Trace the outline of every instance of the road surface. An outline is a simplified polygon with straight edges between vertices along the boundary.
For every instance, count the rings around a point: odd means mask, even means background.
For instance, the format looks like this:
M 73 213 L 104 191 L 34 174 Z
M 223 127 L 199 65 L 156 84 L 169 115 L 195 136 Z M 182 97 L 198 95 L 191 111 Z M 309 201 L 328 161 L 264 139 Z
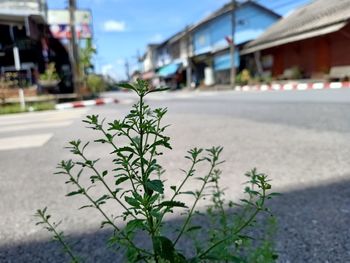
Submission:
M 276 239 L 276 248 L 279 254 L 279 262 L 350 262 L 350 90 L 261 92 L 240 93 L 228 91 L 216 92 L 173 92 L 152 95 L 148 100 L 151 105 L 157 107 L 167 106 L 170 111 L 164 122 L 172 124 L 168 132 L 172 139 L 173 149 L 162 162 L 167 169 L 166 179 L 169 184 L 178 182 L 179 168 L 186 167 L 185 151 L 195 146 L 206 147 L 213 145 L 224 145 L 223 157 L 227 161 L 223 166 L 222 184 L 229 187 L 227 197 L 235 199 L 240 197 L 245 172 L 254 167 L 271 176 L 273 189 L 284 194 L 271 202 L 272 210 L 278 220 L 279 227 Z M 64 178 L 52 175 L 59 160 L 72 158 L 70 153 L 62 148 L 72 139 L 92 140 L 98 137 L 93 131 L 85 129 L 81 119 L 85 114 L 98 114 L 108 119 L 121 118 L 136 98 L 128 93 L 109 93 L 104 96 L 119 98 L 122 103 L 98 107 L 52 112 L 8 115 L 0 117 L 0 189 L 1 193 L 0 212 L 0 262 L 65 262 L 59 247 L 49 241 L 49 234 L 34 225 L 35 221 L 32 216 L 37 208 L 48 206 L 53 218 L 63 219 L 62 228 L 74 241 L 80 240 L 76 246 L 82 255 L 91 254 L 87 262 L 105 262 L 111 257 L 111 253 L 101 248 L 108 234 L 106 230 L 98 231 L 100 218 L 96 212 L 76 209 L 84 202 L 82 198 L 68 198 L 63 196 L 71 189 L 64 182 Z M 88 150 L 91 158 L 107 155 L 108 151 L 104 145 L 93 145 Z M 105 158 L 99 165 L 110 168 L 109 159 Z M 180 220 L 176 216 L 168 220 Z

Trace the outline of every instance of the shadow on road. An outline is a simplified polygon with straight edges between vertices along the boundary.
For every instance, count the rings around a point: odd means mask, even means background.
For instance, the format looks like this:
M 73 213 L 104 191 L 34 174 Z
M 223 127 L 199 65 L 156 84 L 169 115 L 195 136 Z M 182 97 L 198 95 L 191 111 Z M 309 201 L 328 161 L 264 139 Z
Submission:
M 280 257 L 278 262 L 310 262 L 314 263 L 321 262 L 350 262 L 350 180 L 334 183 L 327 184 L 317 187 L 283 193 L 283 196 L 271 201 L 270 205 L 279 222 L 279 228 L 276 240 L 276 247 Z M 61 247 L 54 243 L 47 240 L 27 243 L 8 244 L 0 248 L 0 262 L 69 262 L 68 258 L 64 257 L 61 251 Z M 102 230 L 94 233 L 71 236 L 70 241 L 74 241 L 76 250 L 82 256 L 88 260 L 85 262 L 122 262 L 119 256 L 105 248 L 104 244 L 110 233 L 108 230 Z M 181 222 L 181 218 L 168 222 L 171 224 L 177 224 Z

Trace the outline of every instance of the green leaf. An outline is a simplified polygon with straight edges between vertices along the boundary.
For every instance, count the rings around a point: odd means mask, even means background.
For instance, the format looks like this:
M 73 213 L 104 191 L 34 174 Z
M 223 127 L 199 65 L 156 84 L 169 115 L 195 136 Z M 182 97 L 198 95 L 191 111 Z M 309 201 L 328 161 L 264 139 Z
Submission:
M 125 176 L 126 177 L 121 177 L 116 180 L 115 185 L 118 185 L 125 181 L 129 179 L 129 177 Z
M 128 260 L 127 262 L 137 262 L 138 252 L 134 247 L 130 246 L 127 247 L 127 251 L 126 255 Z
M 163 207 L 165 206 L 170 208 L 171 207 L 181 207 L 185 208 L 187 207 L 183 202 L 175 201 L 163 201 L 163 202 L 158 205 L 158 206 Z
M 144 224 L 144 220 L 139 219 L 135 219 L 130 221 L 129 221 L 126 226 L 125 229 L 126 232 L 128 233 L 132 232 L 136 229 L 143 229 L 145 227 Z
M 125 200 L 129 205 L 130 205 L 136 208 L 139 208 L 140 206 L 139 202 L 135 199 L 131 197 L 127 197 L 126 195 Z
M 199 226 L 193 226 L 189 228 L 185 231 L 188 232 L 195 231 L 200 229 L 203 227 Z
M 160 214 L 158 209 L 153 209 L 150 213 L 152 216 L 159 220 L 161 217 L 161 212 Z
M 85 205 L 81 207 L 80 206 L 79 211 L 81 209 L 90 208 L 94 208 L 94 206 L 92 205 Z
M 72 196 L 80 194 L 81 194 L 85 191 L 82 189 L 77 190 L 79 191 L 73 191 L 65 195 L 68 196 Z
M 164 186 L 161 180 L 154 180 L 146 182 L 146 186 L 150 189 L 159 193 L 162 194 L 164 193 Z
M 109 196 L 105 194 L 105 195 L 102 196 L 95 201 L 97 204 L 101 204 L 101 202 L 106 200 L 110 199 L 110 196 Z
M 127 151 L 125 152 L 130 152 L 136 154 L 135 150 L 133 148 L 127 146 L 119 148 L 112 152 L 113 153 L 119 153 L 123 152 Z
M 165 147 L 169 149 L 173 149 L 172 148 L 168 142 L 168 141 L 167 137 L 166 139 L 162 139 L 155 142 L 148 147 L 150 149 L 152 149 L 156 147 L 157 146 L 161 146 Z
M 160 92 L 168 90 L 170 90 L 170 88 L 168 87 L 162 87 L 160 88 L 154 89 L 147 92 L 148 93 Z
M 180 194 L 184 194 L 196 196 L 196 194 L 192 191 L 186 191 L 184 192 L 180 192 Z
M 113 136 L 111 134 L 107 133 L 105 134 L 107 138 L 110 142 L 113 141 Z
M 174 262 L 174 258 L 175 254 L 174 246 L 171 240 L 170 241 L 167 237 L 161 236 L 155 236 L 153 239 L 155 253 L 161 257 L 162 259 L 170 261 L 171 263 Z
M 156 195 L 152 195 L 152 196 L 149 200 L 149 204 L 153 204 L 156 200 L 157 201 L 160 195 L 158 194 L 154 194 Z
M 118 86 L 123 88 L 136 91 L 136 88 L 133 86 L 127 83 L 122 83 L 118 84 Z
M 170 186 L 171 189 L 175 192 L 176 192 L 176 188 L 178 187 L 175 186 Z

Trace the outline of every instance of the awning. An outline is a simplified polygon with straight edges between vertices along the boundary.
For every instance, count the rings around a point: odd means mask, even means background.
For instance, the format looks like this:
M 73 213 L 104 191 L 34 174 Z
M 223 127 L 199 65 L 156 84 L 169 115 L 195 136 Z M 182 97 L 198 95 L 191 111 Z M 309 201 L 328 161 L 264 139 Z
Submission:
M 164 77 L 168 77 L 175 74 L 178 70 L 181 67 L 182 63 L 171 63 L 173 64 L 169 64 L 159 69 L 158 74 L 159 76 Z
M 347 23 L 346 22 L 343 22 L 335 24 L 325 27 L 311 31 L 279 39 L 266 43 L 258 44 L 255 46 L 247 47 L 240 51 L 241 56 L 242 55 L 247 54 L 266 49 L 281 45 L 306 39 L 323 35 L 335 32 L 339 30 L 344 27 Z

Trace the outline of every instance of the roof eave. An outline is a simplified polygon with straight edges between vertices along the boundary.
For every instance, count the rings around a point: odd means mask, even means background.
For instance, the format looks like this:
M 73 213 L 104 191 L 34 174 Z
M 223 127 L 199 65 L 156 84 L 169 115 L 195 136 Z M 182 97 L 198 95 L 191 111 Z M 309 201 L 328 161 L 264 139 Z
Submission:
M 335 32 L 339 30 L 344 27 L 347 23 L 347 21 L 342 21 L 337 23 L 326 26 L 297 34 L 296 35 L 292 35 L 278 39 L 275 39 L 272 41 L 267 42 L 258 44 L 253 46 L 249 46 L 243 49 L 243 50 L 239 53 L 243 55 L 263 50 L 286 44 L 311 38 Z

